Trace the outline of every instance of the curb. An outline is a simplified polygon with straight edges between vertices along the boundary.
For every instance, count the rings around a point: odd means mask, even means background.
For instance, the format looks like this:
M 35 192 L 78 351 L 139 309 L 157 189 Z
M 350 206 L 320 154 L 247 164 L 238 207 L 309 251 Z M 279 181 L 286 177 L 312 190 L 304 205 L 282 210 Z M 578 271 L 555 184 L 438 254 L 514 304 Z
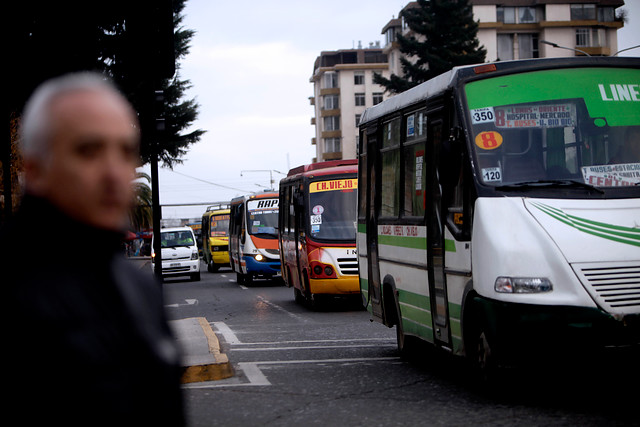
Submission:
M 234 376 L 234 372 L 226 354 L 221 353 L 218 339 L 205 317 L 200 317 L 171 321 L 178 343 L 183 349 L 181 382 L 185 384 L 190 383 L 225 379 Z

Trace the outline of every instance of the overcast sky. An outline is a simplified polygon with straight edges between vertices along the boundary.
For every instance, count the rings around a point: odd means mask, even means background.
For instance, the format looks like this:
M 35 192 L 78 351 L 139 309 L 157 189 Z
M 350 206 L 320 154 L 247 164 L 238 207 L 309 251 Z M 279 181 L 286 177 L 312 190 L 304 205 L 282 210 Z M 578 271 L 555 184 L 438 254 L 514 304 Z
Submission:
M 182 165 L 176 165 L 173 170 L 159 168 L 160 204 L 226 202 L 240 194 L 262 190 L 270 185 L 270 177 L 277 183 L 290 168 L 309 163 L 315 155 L 315 146 L 310 145 L 315 129 L 309 122 L 315 113 L 308 100 L 313 94 L 313 85 L 309 82 L 315 58 L 323 51 L 352 48 L 384 40 L 381 30 L 388 21 L 394 18 L 408 1 L 369 0 L 365 2 L 348 0 L 325 0 L 321 2 L 304 0 L 246 0 L 242 2 L 222 2 L 206 0 L 188 0 L 185 10 L 184 28 L 196 30 L 189 55 L 179 63 L 181 78 L 189 80 L 193 86 L 186 95 L 200 103 L 199 116 L 193 127 L 207 131 L 199 143 L 192 145 Z M 640 0 L 626 0 L 629 20 L 618 34 L 619 49 L 640 44 Z M 163 218 L 200 217 L 206 206 L 192 207 L 163 207 Z M 640 48 L 620 54 L 628 56 L 640 56 Z

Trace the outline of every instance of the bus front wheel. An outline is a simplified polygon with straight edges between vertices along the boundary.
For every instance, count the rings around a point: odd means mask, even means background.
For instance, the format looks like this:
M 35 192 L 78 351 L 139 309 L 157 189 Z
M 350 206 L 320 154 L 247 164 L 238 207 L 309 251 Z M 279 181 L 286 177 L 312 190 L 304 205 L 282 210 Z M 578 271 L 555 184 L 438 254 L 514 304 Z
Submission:
M 481 383 L 492 383 L 498 379 L 499 369 L 499 365 L 491 335 L 488 332 L 486 319 L 476 311 L 473 320 L 474 326 L 469 327 L 471 330 L 467 337 L 465 345 L 467 349 L 467 354 L 474 374 Z

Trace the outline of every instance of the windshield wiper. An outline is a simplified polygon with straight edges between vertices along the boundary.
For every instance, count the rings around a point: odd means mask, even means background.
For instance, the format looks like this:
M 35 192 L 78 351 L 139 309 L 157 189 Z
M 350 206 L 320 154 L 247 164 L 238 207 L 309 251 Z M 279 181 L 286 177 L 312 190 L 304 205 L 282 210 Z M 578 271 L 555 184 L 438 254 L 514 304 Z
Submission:
M 554 180 L 534 180 L 521 182 L 499 186 L 495 188 L 499 190 L 506 190 L 519 189 L 525 187 L 533 187 L 554 186 L 577 187 L 593 190 L 604 195 L 605 191 L 592 185 L 581 181 L 570 179 L 556 179 Z

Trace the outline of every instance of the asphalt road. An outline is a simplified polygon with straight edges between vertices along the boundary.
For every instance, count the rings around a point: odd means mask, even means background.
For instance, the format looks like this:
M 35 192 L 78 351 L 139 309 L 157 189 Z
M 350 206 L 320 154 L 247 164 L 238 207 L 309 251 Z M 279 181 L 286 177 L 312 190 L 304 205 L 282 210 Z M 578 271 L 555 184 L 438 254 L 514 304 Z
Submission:
M 205 317 L 216 333 L 235 370 L 235 376 L 230 379 L 184 385 L 184 390 L 190 426 L 250 426 L 259 425 L 292 426 L 309 425 L 342 426 L 444 425 L 451 426 L 483 425 L 518 426 L 526 425 L 565 426 L 637 425 L 640 421 L 636 412 L 639 376 L 636 360 L 616 359 L 598 365 L 576 362 L 557 366 L 533 367 L 508 374 L 495 388 L 489 388 L 476 382 L 464 362 L 450 355 L 433 351 L 427 346 L 410 360 L 401 359 L 396 350 L 394 330 L 369 320 L 369 314 L 355 304 L 337 301 L 315 310 L 295 304 L 292 290 L 277 283 L 256 281 L 252 287 L 239 286 L 229 269 L 209 274 L 205 268 L 200 283 L 174 279 L 165 281 L 166 306 L 169 319 Z

